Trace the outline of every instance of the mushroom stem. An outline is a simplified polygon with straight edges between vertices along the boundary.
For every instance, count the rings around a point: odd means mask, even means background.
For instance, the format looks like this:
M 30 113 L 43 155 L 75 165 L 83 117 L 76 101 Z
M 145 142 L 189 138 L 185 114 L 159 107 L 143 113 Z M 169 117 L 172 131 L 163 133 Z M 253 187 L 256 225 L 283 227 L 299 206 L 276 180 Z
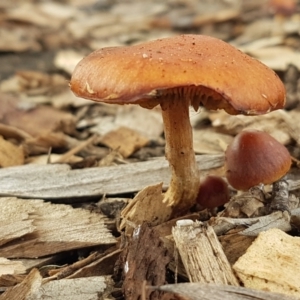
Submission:
M 187 210 L 194 204 L 199 190 L 200 182 L 200 173 L 197 165 L 193 148 L 192 128 L 190 123 L 189 114 L 189 99 L 176 99 L 177 96 L 169 97 L 162 102 L 161 103 L 165 134 L 165 139 L 166 143 L 165 150 L 166 157 L 172 170 L 172 176 L 169 188 L 164 196 L 164 201 L 169 206 L 174 206 L 173 214 Z

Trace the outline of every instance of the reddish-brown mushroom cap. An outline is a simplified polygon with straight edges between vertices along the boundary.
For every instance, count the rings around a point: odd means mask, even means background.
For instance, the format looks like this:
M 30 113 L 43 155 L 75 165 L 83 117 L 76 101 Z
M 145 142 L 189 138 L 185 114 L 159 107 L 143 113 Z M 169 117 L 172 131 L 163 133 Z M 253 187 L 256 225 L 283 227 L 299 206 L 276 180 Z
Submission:
M 73 73 L 70 84 L 71 89 L 77 96 L 101 102 L 120 104 L 138 104 L 144 107 L 151 108 L 159 104 L 161 106 L 165 132 L 166 148 L 166 155 L 172 170 L 172 176 L 170 186 L 164 197 L 163 202 L 172 207 L 173 215 L 185 211 L 193 205 L 199 189 L 199 172 L 193 149 L 192 130 L 189 119 L 189 104 L 197 110 L 200 104 L 210 109 L 225 109 L 228 113 L 261 114 L 283 107 L 285 100 L 285 89 L 279 78 L 271 69 L 228 44 L 218 39 L 206 36 L 196 35 L 181 35 L 173 37 L 148 42 L 133 46 L 105 48 L 96 51 L 86 57 L 78 64 Z
M 295 0 L 269 0 L 267 4 L 268 4 L 269 8 L 276 14 L 278 14 L 284 16 L 290 16 L 297 11 L 297 4 Z
M 226 177 L 231 186 L 239 190 L 246 190 L 261 183 L 266 184 L 271 184 L 285 175 L 291 167 L 291 158 L 289 152 L 284 146 L 271 136 L 265 132 L 254 130 L 245 130 L 238 134 L 228 146 L 226 152 Z
M 131 103 L 139 103 L 143 106 L 152 107 L 160 103 L 160 99 L 167 94 L 179 93 L 183 96 L 190 97 L 191 104 L 196 107 L 199 102 L 210 109 L 224 108 L 228 112 L 232 114 L 242 113 L 247 114 L 262 114 L 284 106 L 285 98 L 285 88 L 275 73 L 263 64 L 240 51 L 227 43 L 212 37 L 200 35 L 180 35 L 173 37 L 156 40 L 133 46 L 103 48 L 94 52 L 82 60 L 74 70 L 70 84 L 72 91 L 78 96 L 97 101 L 122 104 Z
M 210 209 L 215 208 L 219 206 L 221 206 L 228 202 L 230 198 L 229 195 L 229 190 L 228 185 L 222 177 L 210 175 L 205 178 L 205 179 L 201 181 L 198 195 L 196 199 L 196 201 L 201 207 Z

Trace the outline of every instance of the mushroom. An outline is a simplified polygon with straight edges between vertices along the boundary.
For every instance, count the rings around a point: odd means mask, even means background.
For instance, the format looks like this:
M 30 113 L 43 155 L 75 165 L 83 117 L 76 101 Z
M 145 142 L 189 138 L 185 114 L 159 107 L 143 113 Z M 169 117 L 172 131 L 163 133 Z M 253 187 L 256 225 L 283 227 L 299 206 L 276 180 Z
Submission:
M 227 182 L 222 178 L 218 176 L 210 175 L 203 180 L 202 180 L 200 184 L 200 188 L 196 199 L 197 204 L 202 208 L 206 208 L 211 209 L 221 206 L 228 202 L 230 199 L 229 190 Z
M 243 114 L 250 115 L 263 114 L 283 107 L 285 103 L 285 88 L 276 73 L 260 62 L 248 56 L 224 41 L 208 36 L 191 34 L 171 37 L 142 43 L 137 45 L 118 47 L 109 47 L 97 50 L 81 60 L 74 70 L 70 83 L 71 89 L 77 96 L 101 102 L 116 104 L 137 104 L 145 108 L 151 109 L 158 105 L 161 106 L 166 144 L 165 154 L 172 170 L 172 176 L 169 188 L 164 195 L 163 202 L 172 208 L 174 214 L 188 210 L 195 202 L 200 184 L 199 177 L 199 172 L 193 149 L 192 130 L 189 118 L 189 104 L 197 111 L 200 105 L 210 109 L 223 109 L 230 114 Z
M 280 179 L 289 171 L 291 164 L 291 157 L 285 146 L 284 146 L 271 136 L 268 133 L 256 130 L 246 130 L 239 133 L 228 146 L 225 153 L 226 177 L 230 185 L 236 189 L 241 190 L 247 190 L 250 188 L 260 184 L 270 184 Z
M 297 4 L 295 0 L 269 0 L 267 4 L 272 12 L 276 15 L 278 15 L 284 17 L 288 17 L 295 13 L 297 9 Z
M 272 35 L 281 35 L 285 33 L 285 29 L 284 22 L 290 17 L 297 11 L 297 4 L 295 0 L 268 0 L 267 5 L 273 15 L 274 13 L 274 20 L 272 28 Z

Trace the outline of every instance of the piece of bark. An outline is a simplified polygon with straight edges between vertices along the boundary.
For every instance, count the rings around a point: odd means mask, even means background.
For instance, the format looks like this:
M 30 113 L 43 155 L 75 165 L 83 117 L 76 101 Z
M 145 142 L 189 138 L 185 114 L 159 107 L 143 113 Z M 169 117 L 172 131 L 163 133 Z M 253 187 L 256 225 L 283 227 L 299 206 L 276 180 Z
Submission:
M 240 257 L 233 267 L 238 277 L 243 283 L 245 287 L 285 294 L 299 298 L 300 296 L 300 275 L 299 271 L 300 265 L 300 238 L 290 236 L 282 231 L 274 228 L 259 234 L 257 238 L 248 249 L 244 255 Z
M 297 298 L 292 297 L 280 294 L 263 291 L 259 291 L 247 288 L 227 285 L 204 284 L 202 283 L 181 283 L 177 284 L 173 284 L 157 287 L 158 290 L 167 292 L 172 293 L 179 296 L 178 300 L 179 299 L 190 300 L 253 300 L 296 300 Z M 185 297 L 181 299 L 180 296 Z
M 136 227 L 133 233 L 128 245 L 121 256 L 118 264 L 123 271 L 124 282 L 123 283 L 123 291 L 126 299 L 136 300 L 141 299 L 143 292 L 143 284 L 145 281 L 147 285 L 163 285 L 166 281 L 166 267 L 170 260 L 170 257 L 160 238 L 159 233 L 155 228 L 150 228 L 145 222 L 141 225 Z M 160 299 L 158 291 L 147 291 L 145 299 Z
M 115 130 L 110 131 L 101 138 L 101 143 L 114 150 L 117 150 L 125 159 L 131 155 L 136 151 L 145 146 L 150 140 L 140 134 L 135 130 L 123 126 Z
M 147 186 L 159 183 L 164 182 L 163 189 L 167 188 L 170 178 L 170 172 L 167 161 L 163 158 L 158 158 L 153 160 L 109 167 L 97 168 L 89 168 L 77 170 L 70 170 L 69 165 L 27 165 L 0 169 L 0 195 L 5 196 L 16 196 L 28 198 L 56 199 L 99 196 L 105 194 L 112 195 L 135 192 L 140 190 Z M 223 166 L 224 162 L 224 155 L 202 155 L 196 157 L 200 170 L 208 170 Z
M 41 257 L 56 253 L 73 249 L 77 249 L 99 245 L 107 245 L 116 243 L 116 240 L 108 230 L 104 222 L 104 217 L 99 214 L 90 212 L 81 208 L 75 209 L 70 206 L 54 204 L 40 200 L 25 200 L 14 198 L 0 198 L 0 207 L 7 211 L 13 207 L 15 210 L 15 214 L 21 218 L 24 213 L 23 210 L 25 208 L 27 213 L 26 218 L 33 223 L 35 227 L 32 233 L 25 235 L 22 239 L 12 240 L 0 247 L 0 256 L 11 258 L 25 257 L 32 258 Z M 14 221 L 12 219 L 12 226 Z
M 178 221 L 176 226 L 174 227 L 172 231 L 176 246 L 178 250 L 190 281 L 191 282 L 209 283 L 239 285 L 237 280 L 224 253 L 221 245 L 212 227 L 198 222 L 191 221 L 186 225 L 180 225 Z
M 238 258 L 242 256 L 255 239 L 257 237 L 253 236 L 247 236 L 240 234 L 241 230 L 241 229 L 237 228 L 230 231 L 226 234 L 224 235 L 218 236 L 220 242 L 223 248 L 225 254 L 231 266 L 238 260 Z

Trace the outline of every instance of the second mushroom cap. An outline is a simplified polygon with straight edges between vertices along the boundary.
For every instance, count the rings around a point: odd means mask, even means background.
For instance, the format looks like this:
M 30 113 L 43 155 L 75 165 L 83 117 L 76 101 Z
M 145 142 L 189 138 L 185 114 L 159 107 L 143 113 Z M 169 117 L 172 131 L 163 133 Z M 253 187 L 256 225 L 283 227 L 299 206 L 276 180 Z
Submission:
M 235 188 L 239 190 L 246 190 L 261 183 L 266 184 L 270 184 L 276 181 L 285 175 L 291 167 L 291 158 L 287 149 L 268 133 L 256 130 L 246 130 L 239 133 L 228 146 L 226 152 L 226 176 L 229 183 Z

